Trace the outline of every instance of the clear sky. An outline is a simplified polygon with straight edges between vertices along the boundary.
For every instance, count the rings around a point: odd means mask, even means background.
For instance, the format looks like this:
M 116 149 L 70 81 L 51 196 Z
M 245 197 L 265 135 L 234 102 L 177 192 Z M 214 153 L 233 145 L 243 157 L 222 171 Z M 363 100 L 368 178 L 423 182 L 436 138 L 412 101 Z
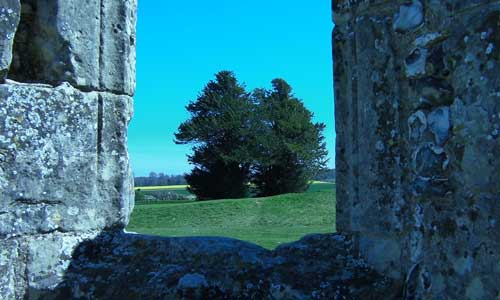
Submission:
M 191 146 L 175 145 L 173 134 L 180 123 L 189 117 L 185 108 L 190 100 L 194 100 L 207 82 L 220 70 L 233 70 L 238 79 L 246 85 L 249 91 L 257 87 L 270 88 L 270 81 L 274 78 L 284 78 L 294 89 L 295 95 L 304 101 L 306 107 L 314 113 L 316 122 L 323 122 L 327 125 L 325 135 L 330 156 L 329 166 L 334 167 L 334 118 L 331 37 L 333 25 L 331 19 L 330 0 L 247 0 L 180 1 L 176 0 L 140 0 L 138 9 L 137 44 L 137 89 L 135 97 L 134 117 L 129 128 L 129 148 L 134 176 L 146 175 L 151 171 L 169 174 L 183 174 L 191 169 L 186 157 Z

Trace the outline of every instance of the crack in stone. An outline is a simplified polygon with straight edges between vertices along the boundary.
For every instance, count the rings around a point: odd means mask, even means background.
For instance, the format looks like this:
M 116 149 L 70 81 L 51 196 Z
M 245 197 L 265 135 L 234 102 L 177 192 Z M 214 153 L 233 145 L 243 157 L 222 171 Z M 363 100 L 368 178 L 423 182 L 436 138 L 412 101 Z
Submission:
M 98 102 L 97 123 L 97 165 L 98 169 L 101 163 L 102 151 L 103 151 L 102 146 L 103 126 L 103 99 L 101 95 L 98 95 Z
M 16 204 L 20 204 L 37 205 L 41 204 L 50 205 L 55 205 L 64 204 L 63 202 L 59 200 L 39 199 L 28 198 L 20 197 L 22 198 L 18 198 L 12 203 Z
M 104 39 L 105 25 L 103 20 L 104 18 L 104 1 L 106 0 L 100 0 L 100 11 L 99 15 L 100 21 L 100 25 L 99 46 L 99 60 L 98 64 L 99 74 L 99 79 L 98 84 L 99 86 L 103 86 L 103 76 L 102 72 L 104 61 L 103 62 L 104 52 Z

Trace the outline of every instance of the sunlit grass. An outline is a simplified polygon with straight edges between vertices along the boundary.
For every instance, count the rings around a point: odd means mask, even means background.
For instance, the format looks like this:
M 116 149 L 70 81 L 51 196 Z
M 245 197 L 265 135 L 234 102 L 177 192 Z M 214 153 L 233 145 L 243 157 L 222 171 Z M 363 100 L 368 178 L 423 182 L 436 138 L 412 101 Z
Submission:
M 271 249 L 283 243 L 296 240 L 306 234 L 313 233 L 330 233 L 335 231 L 335 192 L 333 183 L 313 183 L 308 192 L 260 198 L 230 199 L 206 201 L 161 201 L 146 203 L 138 203 L 133 213 L 127 230 L 145 234 L 168 236 L 226 236 L 249 241 Z

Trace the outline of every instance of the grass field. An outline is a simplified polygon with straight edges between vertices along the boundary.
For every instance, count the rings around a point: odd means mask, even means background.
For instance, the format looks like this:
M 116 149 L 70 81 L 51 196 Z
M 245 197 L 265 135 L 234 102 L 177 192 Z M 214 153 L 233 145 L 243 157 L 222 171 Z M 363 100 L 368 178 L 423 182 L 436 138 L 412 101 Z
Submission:
M 139 233 L 166 236 L 223 236 L 236 238 L 252 242 L 267 248 L 272 249 L 283 243 L 296 240 L 306 234 L 313 233 L 327 233 L 334 232 L 335 216 L 335 185 L 331 183 L 321 183 L 315 182 L 306 193 L 290 194 L 261 198 L 231 199 L 207 201 L 163 201 L 143 203 L 137 203 L 127 230 Z

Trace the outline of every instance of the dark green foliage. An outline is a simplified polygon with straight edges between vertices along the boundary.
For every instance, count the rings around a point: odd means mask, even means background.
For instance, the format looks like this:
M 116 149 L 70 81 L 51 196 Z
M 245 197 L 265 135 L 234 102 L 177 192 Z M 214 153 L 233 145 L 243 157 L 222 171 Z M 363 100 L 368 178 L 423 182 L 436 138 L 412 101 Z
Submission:
M 240 198 L 248 196 L 248 180 L 250 173 L 250 163 L 249 146 L 252 142 L 252 126 L 249 116 L 253 115 L 254 106 L 249 95 L 237 80 L 232 72 L 223 71 L 216 74 L 216 79 L 208 83 L 196 101 L 190 103 L 187 108 L 191 115 L 190 119 L 179 126 L 179 130 L 175 135 L 176 143 L 182 144 L 191 143 L 195 144 L 194 153 L 188 159 L 195 167 L 190 174 L 186 175 L 186 179 L 191 191 L 200 199 L 212 199 L 229 197 L 234 198 Z
M 305 108 L 302 102 L 293 96 L 292 89 L 284 79 L 276 79 L 272 81 L 272 91 L 258 90 L 254 92 L 255 101 L 259 106 L 262 128 L 264 132 L 259 139 L 259 150 L 261 154 L 256 165 L 253 180 L 258 190 L 258 195 L 265 196 L 294 192 L 302 192 L 306 190 L 310 181 L 325 166 L 327 151 L 322 132 L 325 128 L 325 124 L 312 122 L 313 114 Z
M 309 177 L 303 168 L 298 167 L 296 163 L 293 163 L 291 159 L 288 164 L 285 158 L 281 163 L 277 161 L 272 164 L 265 162 L 258 166 L 253 178 L 253 182 L 256 187 L 258 196 L 268 196 L 294 192 L 296 193 L 303 192 L 309 187 Z
M 190 143 L 194 144 L 193 155 L 189 156 L 189 161 L 196 167 L 186 177 L 190 191 L 202 200 L 228 198 L 241 198 L 249 195 L 250 182 L 255 185 L 258 196 L 265 196 L 293 192 L 302 192 L 306 190 L 310 181 L 325 165 L 327 152 L 322 133 L 325 124 L 312 122 L 312 113 L 304 107 L 303 103 L 292 95 L 292 90 L 286 81 L 279 79 L 272 80 L 273 90 L 257 89 L 251 95 L 240 85 L 232 72 L 224 71 L 217 73 L 215 81 L 210 81 L 195 102 L 191 102 L 187 108 L 191 115 L 190 119 L 179 126 L 179 131 L 175 134 L 176 142 L 181 144 Z
M 248 170 L 240 167 L 237 163 L 229 163 L 227 164 L 219 160 L 207 167 L 205 166 L 203 169 L 199 167 L 195 167 L 190 174 L 186 175 L 186 179 L 189 184 L 188 190 L 197 196 L 199 200 L 238 198 L 247 197 L 249 193 L 248 189 L 249 187 L 247 183 L 248 179 Z

